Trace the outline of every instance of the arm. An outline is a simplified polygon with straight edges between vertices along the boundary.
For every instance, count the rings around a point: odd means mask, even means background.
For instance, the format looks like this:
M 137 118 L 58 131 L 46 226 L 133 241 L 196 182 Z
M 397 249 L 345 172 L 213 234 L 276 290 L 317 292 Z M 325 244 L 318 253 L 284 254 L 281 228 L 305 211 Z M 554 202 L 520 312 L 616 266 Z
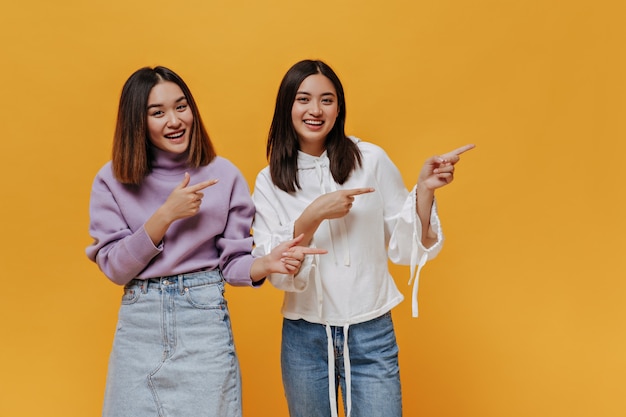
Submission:
M 459 148 L 440 156 L 434 156 L 426 160 L 421 170 L 416 187 L 416 206 L 417 214 L 420 220 L 422 229 L 422 244 L 427 248 L 431 247 L 438 239 L 430 224 L 430 218 L 434 197 L 435 190 L 451 183 L 454 177 L 454 165 L 459 162 L 461 154 L 472 149 L 476 146 L 471 144 Z
M 299 202 L 295 196 L 282 192 L 273 185 L 269 174 L 269 170 L 265 169 L 259 173 L 256 179 L 254 192 L 252 197 L 256 210 L 253 226 L 253 231 L 255 247 L 253 252 L 254 256 L 263 257 L 272 253 L 279 244 L 292 240 L 294 236 L 294 222 L 292 218 L 298 212 L 291 207 Z M 298 258 L 298 262 L 295 269 L 286 270 L 282 273 L 273 272 L 267 276 L 274 287 L 286 291 L 302 291 L 307 287 L 310 269 L 315 257 L 298 256 L 290 252 L 282 259 L 289 264 L 288 258 Z M 299 243 L 303 244 L 305 237 L 303 235 Z
M 89 233 L 93 240 L 92 244 L 86 248 L 86 253 L 89 259 L 96 263 L 102 272 L 113 282 L 119 285 L 124 285 L 141 272 L 152 259 L 162 251 L 162 247 L 156 247 L 141 225 L 134 229 L 130 227 L 119 206 L 114 188 L 119 184 L 104 170 L 95 179 L 92 187 L 89 206 L 90 219 Z
M 136 224 L 132 230 L 118 205 L 119 200 L 125 200 L 123 189 L 114 190 L 120 186 L 108 172 L 104 171 L 96 177 L 92 189 L 90 201 L 90 234 L 95 241 L 86 249 L 87 255 L 92 261 L 96 262 L 101 270 L 110 280 L 119 285 L 124 285 L 143 271 L 153 258 L 162 252 L 163 248 L 160 242 L 166 230 L 176 218 L 180 218 L 180 213 L 185 211 L 180 204 L 176 210 L 166 208 L 172 203 L 171 198 L 161 207 L 143 224 Z M 197 188 L 188 187 L 190 192 L 197 192 Z M 154 233 L 155 226 L 163 228 Z M 199 201 L 192 205 L 199 206 Z M 182 184 L 177 189 L 183 189 Z
M 323 220 L 341 218 L 348 214 L 357 195 L 373 192 L 373 188 L 367 187 L 365 188 L 360 188 L 334 191 L 320 196 L 309 205 L 305 209 L 295 222 L 294 227 L 294 235 L 304 234 L 304 239 L 302 243 L 309 244 L 315 232 Z

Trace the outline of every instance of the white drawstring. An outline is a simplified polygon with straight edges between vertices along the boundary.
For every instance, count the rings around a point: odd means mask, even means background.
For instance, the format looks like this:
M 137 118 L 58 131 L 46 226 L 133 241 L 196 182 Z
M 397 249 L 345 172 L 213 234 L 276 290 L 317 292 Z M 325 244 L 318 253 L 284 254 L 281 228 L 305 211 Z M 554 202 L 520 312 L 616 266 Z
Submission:
M 411 258 L 411 274 L 408 285 L 412 285 L 410 284 L 413 283 L 412 292 L 412 317 L 418 317 L 418 293 L 419 279 L 420 271 L 427 261 L 428 257 L 428 253 L 423 253 L 421 257 L 417 266 L 417 270 L 415 274 L 415 260 L 416 256 L 415 251 Z
M 325 327 L 327 338 L 328 370 L 329 398 L 331 413 L 331 417 L 337 417 L 337 403 L 335 375 L 335 359 L 333 339 L 330 325 L 326 323 Z M 348 333 L 349 325 L 343 326 L 344 338 L 344 365 L 346 377 L 346 408 L 347 412 L 346 417 L 350 417 L 351 413 L 351 371 L 348 342 Z M 334 220 L 339 225 L 344 256 L 344 266 L 350 266 L 350 255 L 346 224 L 344 218 Z M 319 318 L 323 321 L 322 317 L 323 299 L 323 290 L 320 273 L 316 265 L 319 261 L 319 255 L 315 255 L 316 260 L 315 264 L 315 279 L 318 307 Z M 318 178 L 320 190 L 320 194 L 326 194 L 327 191 L 324 185 L 324 179 L 321 161 L 327 163 L 327 159 L 314 159 L 315 172 Z M 327 220 L 328 231 L 333 251 L 334 262 L 337 263 L 335 243 L 333 237 L 331 224 L 331 220 Z M 337 191 L 334 181 L 328 181 L 331 192 Z
M 337 401 L 335 387 L 335 380 L 334 353 L 333 342 L 330 325 L 326 324 L 325 328 L 327 336 L 328 366 L 328 375 L 329 395 L 329 399 L 331 411 L 331 417 L 337 417 Z
M 412 205 L 411 209 L 414 217 L 411 253 L 409 287 L 413 282 L 412 295 L 412 317 L 418 317 L 418 296 L 419 276 L 422 268 L 428 260 L 428 252 L 424 252 L 418 262 L 417 258 L 419 251 L 419 236 L 417 228 L 420 222 L 417 219 L 416 199 L 417 197 L 415 190 L 415 196 L 412 200 Z M 417 271 L 415 270 L 417 265 Z
M 346 417 L 350 417 L 351 413 L 351 369 L 349 353 L 348 340 L 348 335 L 349 325 L 345 324 L 343 329 L 344 333 L 344 347 L 343 351 L 344 357 L 344 364 L 346 383 Z
M 330 324 L 326 324 L 325 327 L 327 338 L 328 372 L 329 396 L 329 402 L 331 410 L 331 417 L 338 417 L 337 410 L 338 406 L 336 394 L 335 377 L 335 361 L 334 346 Z M 351 417 L 351 370 L 349 348 L 348 338 L 349 324 L 343 325 L 343 333 L 344 341 L 343 343 L 344 367 L 346 386 L 345 394 L 346 400 L 346 417 Z
M 328 231 L 333 249 L 333 261 L 337 263 L 336 253 L 337 253 L 332 231 L 331 222 L 335 222 L 339 225 L 341 238 L 341 242 L 343 247 L 344 258 L 343 262 L 345 266 L 350 266 L 350 257 L 349 244 L 347 234 L 347 230 L 344 218 L 338 218 L 340 219 L 327 220 Z M 321 162 L 326 163 L 327 160 L 319 159 L 320 158 L 314 160 L 315 171 L 318 178 L 320 189 L 320 194 L 326 194 L 327 192 L 326 188 L 324 185 L 324 180 Z M 329 181 L 329 188 L 331 192 L 337 191 L 336 185 L 333 181 Z

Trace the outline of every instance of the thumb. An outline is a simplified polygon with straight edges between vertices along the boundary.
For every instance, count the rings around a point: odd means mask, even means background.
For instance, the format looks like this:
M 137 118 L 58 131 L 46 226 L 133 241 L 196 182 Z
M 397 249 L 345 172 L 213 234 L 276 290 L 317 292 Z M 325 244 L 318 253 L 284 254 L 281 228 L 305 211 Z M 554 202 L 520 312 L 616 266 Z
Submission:
M 299 243 L 301 242 L 304 237 L 304 235 L 303 233 L 293 239 L 289 242 L 291 244 L 288 246 L 292 247 L 295 246 Z
M 283 250 L 288 250 L 295 246 L 296 246 L 301 242 L 304 237 L 304 234 L 300 234 L 300 235 L 288 241 L 285 241 L 280 244 L 283 248 Z
M 190 175 L 187 173 L 189 172 L 185 172 L 183 181 L 176 187 L 180 189 L 187 187 L 190 181 Z

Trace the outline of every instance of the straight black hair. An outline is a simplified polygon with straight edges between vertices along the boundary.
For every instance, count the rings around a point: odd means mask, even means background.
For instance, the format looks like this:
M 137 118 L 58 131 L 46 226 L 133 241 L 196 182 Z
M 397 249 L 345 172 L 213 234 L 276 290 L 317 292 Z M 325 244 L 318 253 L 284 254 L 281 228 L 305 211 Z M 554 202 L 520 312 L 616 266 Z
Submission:
M 334 86 L 337 96 L 339 112 L 332 130 L 328 134 L 325 141 L 325 145 L 330 164 L 330 170 L 334 180 L 339 184 L 343 184 L 350 176 L 353 170 L 361 165 L 361 154 L 356 144 L 345 135 L 346 106 L 344 91 L 341 82 L 330 66 L 320 60 L 303 60 L 293 65 L 286 73 L 279 87 L 274 114 L 267 140 L 266 155 L 269 161 L 271 177 L 274 184 L 285 192 L 296 192 L 300 187 L 297 176 L 297 158 L 299 147 L 298 137 L 291 118 L 292 109 L 298 89 L 305 78 L 314 74 L 321 74 L 328 78 Z

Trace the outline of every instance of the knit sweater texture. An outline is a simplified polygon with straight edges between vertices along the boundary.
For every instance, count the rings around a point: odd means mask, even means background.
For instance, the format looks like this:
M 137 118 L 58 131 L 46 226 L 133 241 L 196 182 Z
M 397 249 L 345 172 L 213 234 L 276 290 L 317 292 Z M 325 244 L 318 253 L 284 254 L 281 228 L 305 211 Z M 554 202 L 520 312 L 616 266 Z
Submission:
M 221 157 L 215 157 L 208 165 L 190 169 L 187 163 L 187 153 L 177 155 L 152 147 L 154 157 L 151 171 L 139 186 L 122 184 L 113 177 L 111 161 L 104 165 L 97 174 L 93 183 L 90 201 L 90 221 L 89 232 L 94 241 L 86 250 L 87 255 L 111 281 L 123 285 L 135 278 L 144 279 L 181 274 L 201 270 L 220 269 L 227 283 L 238 286 L 251 286 L 250 269 L 254 259 L 251 254 L 253 242 L 250 232 L 254 211 L 248 185 L 238 169 L 229 161 Z M 203 190 L 204 196 L 199 212 L 191 217 L 177 220 L 170 226 L 161 242 L 155 246 L 144 228 L 145 223 L 166 200 L 172 191 L 183 181 L 185 172 L 190 174 L 190 185 L 211 179 L 218 179 L 218 183 Z

